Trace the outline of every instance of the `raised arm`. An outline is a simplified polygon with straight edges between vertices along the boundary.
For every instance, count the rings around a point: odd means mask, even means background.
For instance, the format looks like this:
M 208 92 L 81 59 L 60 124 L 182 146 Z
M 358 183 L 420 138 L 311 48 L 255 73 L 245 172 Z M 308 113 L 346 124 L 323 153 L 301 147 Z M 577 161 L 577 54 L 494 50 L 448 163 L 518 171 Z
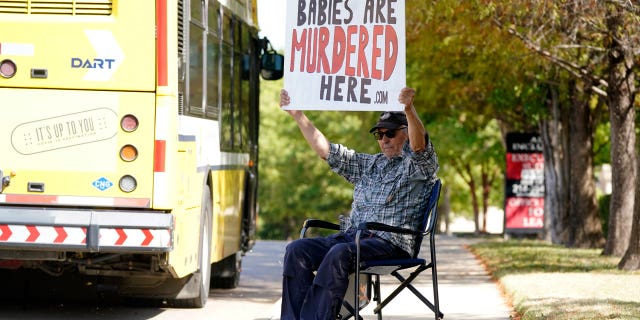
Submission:
M 423 151 L 426 147 L 426 141 L 425 137 L 426 131 L 413 105 L 415 91 L 414 89 L 405 87 L 401 91 L 399 98 L 399 102 L 405 106 L 405 112 L 408 124 L 408 134 L 411 148 L 414 152 Z
M 286 110 L 294 119 L 307 142 L 318 155 L 322 159 L 326 160 L 329 153 L 329 142 L 321 131 L 317 129 L 301 110 Z M 290 98 L 286 90 L 282 89 L 280 96 L 280 106 L 282 107 L 290 104 Z

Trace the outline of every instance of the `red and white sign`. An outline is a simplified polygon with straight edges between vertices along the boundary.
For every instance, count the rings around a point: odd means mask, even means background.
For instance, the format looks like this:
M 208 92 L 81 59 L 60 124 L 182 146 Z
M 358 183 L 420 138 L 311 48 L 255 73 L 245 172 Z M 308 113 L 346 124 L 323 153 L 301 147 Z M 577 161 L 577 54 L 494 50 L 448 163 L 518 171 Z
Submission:
M 309 110 L 349 110 L 356 111 L 379 110 L 403 110 L 403 106 L 398 102 L 399 93 L 406 83 L 405 30 L 405 0 L 331 1 L 303 0 L 287 0 L 284 85 L 291 98 L 291 103 L 288 109 Z

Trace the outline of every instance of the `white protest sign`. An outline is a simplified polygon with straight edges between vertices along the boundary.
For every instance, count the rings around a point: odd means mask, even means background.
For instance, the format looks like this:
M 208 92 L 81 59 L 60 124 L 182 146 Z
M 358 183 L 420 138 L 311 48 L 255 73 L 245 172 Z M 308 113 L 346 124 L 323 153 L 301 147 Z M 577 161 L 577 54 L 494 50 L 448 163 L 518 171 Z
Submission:
M 398 101 L 399 92 L 406 86 L 405 27 L 405 0 L 287 0 L 284 86 L 291 98 L 291 103 L 286 109 L 309 110 L 390 111 L 404 108 Z

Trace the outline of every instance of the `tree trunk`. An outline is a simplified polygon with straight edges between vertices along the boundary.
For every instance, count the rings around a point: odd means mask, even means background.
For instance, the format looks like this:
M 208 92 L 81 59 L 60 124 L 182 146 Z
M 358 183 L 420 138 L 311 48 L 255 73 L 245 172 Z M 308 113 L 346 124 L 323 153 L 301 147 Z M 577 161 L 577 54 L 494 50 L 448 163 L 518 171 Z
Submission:
M 634 205 L 633 223 L 628 248 L 618 265 L 618 269 L 629 270 L 640 270 L 640 199 L 640 179 L 636 178 L 635 200 Z M 636 160 L 637 164 L 637 169 L 636 174 L 640 173 L 640 158 Z
M 550 86 L 548 97 L 546 103 L 549 109 L 550 119 L 542 120 L 539 125 L 543 142 L 543 147 L 545 179 L 545 221 L 546 231 L 545 238 L 555 244 L 561 244 L 562 240 L 561 236 L 565 227 L 564 219 L 568 214 L 568 193 L 567 191 L 569 171 L 569 164 L 564 156 L 568 143 L 567 134 L 569 118 L 565 108 L 562 108 L 557 87 Z
M 297 220 L 295 216 L 287 216 L 286 219 L 287 222 L 283 225 L 284 228 L 283 233 L 286 240 L 289 241 L 295 240 L 299 235 L 299 233 L 297 233 L 299 229 L 302 224 L 297 222 Z
M 464 168 L 467 174 L 468 174 L 469 180 L 466 181 L 468 185 L 470 192 L 472 203 L 472 207 L 474 215 L 475 234 L 478 234 L 480 232 L 479 221 L 479 206 L 476 191 L 476 183 L 472 173 L 471 166 L 467 163 Z
M 551 119 L 541 121 L 540 126 L 541 135 L 543 140 L 543 152 L 545 159 L 545 217 L 546 233 L 544 237 L 553 243 L 571 247 L 582 247 L 586 248 L 601 247 L 604 241 L 597 209 L 595 186 L 593 179 L 592 130 L 593 126 L 587 97 L 580 93 L 576 86 L 578 82 L 571 80 L 559 82 L 567 84 L 566 99 L 560 98 L 557 87 L 550 87 L 547 102 Z M 563 101 L 568 101 L 572 105 L 563 107 Z
M 566 228 L 566 246 L 570 247 L 591 248 L 601 248 L 605 242 L 602 230 L 599 214 L 597 210 L 596 188 L 593 178 L 593 120 L 591 116 L 588 90 L 576 87 L 581 83 L 571 80 L 569 90 L 572 105 L 570 109 L 569 136 L 569 151 L 567 155 L 571 164 L 569 176 L 569 219 Z M 591 85 L 585 85 L 587 89 Z
M 636 75 L 633 70 L 637 65 L 634 61 L 634 55 L 631 49 L 634 41 L 631 37 L 629 30 L 623 31 L 624 19 L 619 17 L 611 22 L 609 29 L 618 31 L 614 35 L 615 40 L 612 49 L 618 49 L 618 52 L 611 50 L 610 61 L 618 63 L 614 65 L 612 62 L 611 69 L 612 78 L 609 85 L 616 84 L 616 93 L 620 93 L 619 99 L 619 103 L 628 107 L 635 111 L 633 104 L 637 93 L 636 80 Z M 618 266 L 620 269 L 631 270 L 640 270 L 640 180 L 637 175 L 640 175 L 640 159 L 638 156 L 636 145 L 636 164 L 634 202 L 632 219 L 629 223 L 617 221 L 626 225 L 631 225 L 630 235 L 626 251 Z M 619 29 L 610 29 L 617 25 Z M 621 55 L 617 60 L 616 55 Z M 619 15 L 623 12 L 615 12 Z M 616 82 L 612 81 L 615 76 Z
M 487 233 L 487 218 L 489 203 L 489 197 L 491 189 L 491 180 L 486 170 L 484 164 L 482 167 L 481 179 L 482 187 L 482 222 L 481 233 Z
M 610 45 L 608 59 L 609 67 L 608 94 L 611 128 L 612 193 L 610 206 L 608 236 L 603 255 L 622 256 L 627 249 L 630 237 L 634 206 L 636 169 L 635 140 L 635 110 L 633 106 L 633 101 L 636 90 L 633 69 L 633 55 L 629 50 L 629 44 L 621 43 L 625 38 L 623 34 L 624 25 L 621 13 L 619 8 L 610 6 L 606 21 L 610 36 Z
M 447 184 L 443 184 L 442 187 L 438 207 L 439 225 L 438 229 L 443 231 L 446 235 L 451 235 L 450 224 L 450 216 L 451 212 L 450 207 L 450 189 Z M 444 228 L 441 226 L 444 225 Z

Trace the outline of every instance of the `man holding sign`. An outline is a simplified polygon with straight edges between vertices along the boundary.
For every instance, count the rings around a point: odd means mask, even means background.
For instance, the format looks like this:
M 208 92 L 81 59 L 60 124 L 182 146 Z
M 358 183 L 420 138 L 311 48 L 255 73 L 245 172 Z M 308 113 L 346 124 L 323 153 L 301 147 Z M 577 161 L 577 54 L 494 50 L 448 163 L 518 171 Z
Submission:
M 370 111 L 402 110 L 402 106 L 395 103 L 394 99 L 405 85 L 406 75 L 404 5 L 404 0 L 288 0 L 285 57 L 285 87 L 290 93 L 294 103 L 287 107 L 293 109 Z
M 428 135 L 413 105 L 415 91 L 409 87 L 400 91 L 398 101 L 404 108 L 404 112 L 384 112 L 370 131 L 378 142 L 382 152 L 374 155 L 358 153 L 339 144 L 329 143 L 323 133 L 317 129 L 301 110 L 287 110 L 295 120 L 304 137 L 318 156 L 327 161 L 331 169 L 354 185 L 352 209 L 349 218 L 341 224 L 341 232 L 325 237 L 297 239 L 287 246 L 283 264 L 283 284 L 281 320 L 300 319 L 335 319 L 341 307 L 341 303 L 348 286 L 349 275 L 355 271 L 356 246 L 354 241 L 357 227 L 361 222 L 378 222 L 397 227 L 415 229 L 419 225 L 426 198 L 436 180 L 436 173 L 439 167 L 437 157 Z M 384 232 L 374 231 L 365 234 L 360 241 L 362 260 L 409 257 L 415 238 L 408 235 L 397 235 Z M 282 90 L 280 105 L 284 108 L 295 102 L 286 90 Z

